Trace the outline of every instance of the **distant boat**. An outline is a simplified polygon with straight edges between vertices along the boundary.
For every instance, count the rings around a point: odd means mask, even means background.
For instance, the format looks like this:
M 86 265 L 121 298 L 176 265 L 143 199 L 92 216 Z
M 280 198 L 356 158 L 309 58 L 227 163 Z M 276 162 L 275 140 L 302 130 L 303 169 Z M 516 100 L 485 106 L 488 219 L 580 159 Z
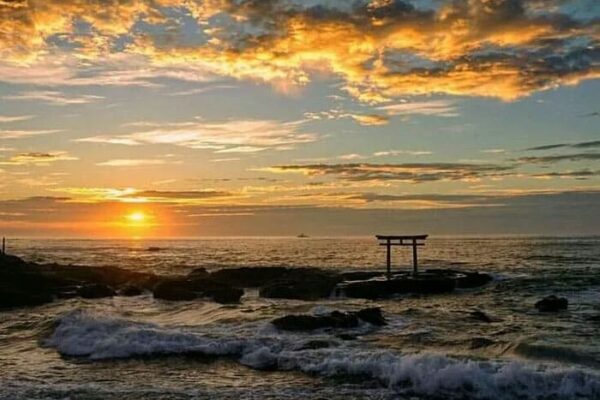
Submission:
M 300 234 L 296 237 L 301 238 L 308 238 L 309 236 L 303 233 Z

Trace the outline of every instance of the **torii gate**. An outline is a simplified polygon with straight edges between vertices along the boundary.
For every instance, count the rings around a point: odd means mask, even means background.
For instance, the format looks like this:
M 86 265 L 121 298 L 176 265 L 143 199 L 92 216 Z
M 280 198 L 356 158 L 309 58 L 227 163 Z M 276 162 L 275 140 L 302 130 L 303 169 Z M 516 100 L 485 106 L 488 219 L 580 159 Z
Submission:
M 389 280 L 391 277 L 391 246 L 412 246 L 413 252 L 413 274 L 417 276 L 418 270 L 418 266 L 417 247 L 425 245 L 424 240 L 428 237 L 427 233 L 423 235 L 376 235 L 376 238 L 380 241 L 379 246 L 386 246 L 387 250 L 386 258 L 387 270 L 387 276 Z

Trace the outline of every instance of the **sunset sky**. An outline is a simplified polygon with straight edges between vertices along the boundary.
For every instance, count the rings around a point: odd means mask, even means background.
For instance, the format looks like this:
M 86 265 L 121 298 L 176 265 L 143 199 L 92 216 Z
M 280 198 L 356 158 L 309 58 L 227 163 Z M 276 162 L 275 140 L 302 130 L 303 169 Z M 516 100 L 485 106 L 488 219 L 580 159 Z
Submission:
M 0 235 L 67 237 L 249 235 L 364 235 L 384 232 L 450 234 L 581 234 L 600 233 L 600 1 L 594 0 L 362 0 L 352 1 L 320 0 L 0 0 Z

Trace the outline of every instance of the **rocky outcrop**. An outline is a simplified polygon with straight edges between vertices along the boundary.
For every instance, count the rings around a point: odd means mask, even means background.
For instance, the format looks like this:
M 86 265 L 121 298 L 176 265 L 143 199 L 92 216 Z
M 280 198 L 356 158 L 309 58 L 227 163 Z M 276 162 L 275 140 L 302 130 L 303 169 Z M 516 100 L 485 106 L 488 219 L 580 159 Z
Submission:
M 342 280 L 341 276 L 337 274 L 317 269 L 305 268 L 300 268 L 296 269 L 289 269 L 287 273 L 280 280 L 262 287 L 259 292 L 261 297 L 270 298 L 274 298 L 304 300 L 315 300 L 329 297 L 338 283 Z
M 116 292 L 110 287 L 103 284 L 98 283 L 94 284 L 87 285 L 80 287 L 77 291 L 77 295 L 80 297 L 90 299 L 95 299 L 115 296 Z
M 279 280 L 285 279 L 290 273 L 291 269 L 280 267 L 242 267 L 240 268 L 230 268 L 218 270 L 210 274 L 212 280 L 234 286 L 243 288 L 254 287 L 258 287 L 269 284 Z
M 377 279 L 362 281 L 355 281 L 340 285 L 340 293 L 348 297 L 355 298 L 375 299 L 391 297 L 395 295 L 412 293 L 421 294 L 435 294 L 452 292 L 456 286 L 456 280 L 434 274 L 420 274 L 416 276 L 407 275 L 401 276 L 397 276 L 390 280 L 384 279 Z
M 200 279 L 185 278 L 183 279 L 172 279 L 166 280 L 156 285 L 153 290 L 154 297 L 160 299 L 174 301 L 187 301 L 207 297 L 211 298 L 215 301 L 223 304 L 238 303 L 244 292 L 242 289 L 236 288 L 210 279 L 198 278 Z
M 289 315 L 273 320 L 272 324 L 280 330 L 295 331 L 309 331 L 326 328 L 343 328 L 345 329 L 357 327 L 361 321 L 367 322 L 377 326 L 381 326 L 387 324 L 379 308 L 370 308 L 361 310 L 357 312 L 346 312 L 334 311 L 325 315 Z
M 565 298 L 560 298 L 554 295 L 550 295 L 539 301 L 535 303 L 535 307 L 538 311 L 543 312 L 557 312 L 561 310 L 566 310 L 568 307 L 568 300 Z

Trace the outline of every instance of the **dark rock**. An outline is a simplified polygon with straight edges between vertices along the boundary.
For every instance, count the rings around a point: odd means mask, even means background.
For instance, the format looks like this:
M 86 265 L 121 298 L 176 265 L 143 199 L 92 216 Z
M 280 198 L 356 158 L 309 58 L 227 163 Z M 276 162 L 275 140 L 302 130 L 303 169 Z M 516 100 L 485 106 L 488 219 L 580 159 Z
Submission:
M 204 267 L 200 267 L 193 270 L 187 275 L 189 279 L 205 279 L 209 277 L 210 275 L 208 271 Z
M 568 300 L 565 298 L 560 298 L 554 295 L 550 295 L 539 301 L 535 303 L 535 307 L 541 312 L 555 312 L 567 309 L 568 305 Z
M 356 340 L 358 338 L 354 335 L 353 335 L 345 333 L 341 333 L 335 336 L 339 338 L 340 339 L 346 341 L 352 340 Z
M 92 284 L 83 286 L 77 291 L 77 295 L 83 298 L 90 299 L 95 299 L 100 298 L 111 297 L 116 294 L 114 290 L 108 286 L 103 284 Z
M 261 297 L 270 298 L 278 298 L 304 300 L 315 300 L 329 297 L 338 283 L 340 282 L 341 276 L 329 272 L 316 269 L 299 268 L 297 269 L 290 269 L 284 280 L 267 285 L 261 288 L 259 292 Z
M 171 301 L 190 301 L 196 299 L 198 296 L 194 291 L 190 290 L 188 286 L 184 284 L 180 281 L 165 281 L 156 285 L 153 290 L 153 294 L 154 298 Z
M 497 322 L 497 319 L 491 317 L 482 311 L 476 310 L 477 311 L 472 311 L 469 313 L 472 320 L 473 319 L 482 322 L 488 323 Z
M 386 323 L 379 308 L 371 308 L 353 312 L 346 312 L 334 311 L 325 315 L 290 315 L 275 319 L 272 322 L 278 329 L 292 331 L 308 331 L 325 328 L 354 328 L 358 326 L 360 320 L 378 325 L 385 325 Z
M 469 288 L 473 288 L 480 287 L 492 281 L 493 277 L 488 274 L 476 272 L 462 272 L 457 276 L 456 281 L 456 287 L 462 289 Z
M 423 294 L 431 294 L 448 293 L 454 290 L 456 283 L 454 279 L 449 278 L 432 274 L 420 274 L 415 277 L 411 276 L 404 276 L 396 277 L 390 280 L 385 279 L 349 282 L 341 286 L 342 291 L 347 297 L 371 299 L 386 298 L 398 294 L 406 294 L 410 293 Z
M 356 314 L 358 318 L 364 321 L 377 326 L 381 326 L 388 325 L 382 313 L 381 308 L 377 307 L 373 307 L 371 308 L 366 308 L 359 311 Z
M 51 302 L 53 301 L 53 296 L 49 293 L 33 293 L 28 291 L 0 288 L 0 309 L 5 309 L 23 307 L 36 306 Z
M 469 348 L 471 349 L 477 349 L 481 348 L 488 347 L 495 344 L 496 343 L 492 340 L 484 337 L 478 337 L 471 339 Z
M 223 269 L 215 271 L 211 275 L 211 279 L 219 282 L 238 287 L 259 287 L 285 278 L 290 272 L 289 268 L 279 267 L 244 267 L 240 268 Z
M 341 275 L 342 279 L 345 281 L 366 280 L 385 276 L 381 272 L 371 271 L 350 271 L 348 272 L 343 272 Z
M 303 344 L 299 349 L 300 350 L 315 350 L 317 349 L 328 348 L 332 346 L 332 342 L 325 340 L 311 340 Z
M 174 301 L 187 301 L 202 297 L 209 297 L 217 302 L 226 304 L 239 302 L 240 298 L 244 293 L 242 289 L 232 287 L 225 284 L 208 279 L 172 279 L 158 284 L 154 289 L 154 297 Z
M 135 285 L 127 285 L 123 287 L 118 291 L 118 295 L 121 296 L 130 297 L 142 295 L 144 291 L 143 289 Z

